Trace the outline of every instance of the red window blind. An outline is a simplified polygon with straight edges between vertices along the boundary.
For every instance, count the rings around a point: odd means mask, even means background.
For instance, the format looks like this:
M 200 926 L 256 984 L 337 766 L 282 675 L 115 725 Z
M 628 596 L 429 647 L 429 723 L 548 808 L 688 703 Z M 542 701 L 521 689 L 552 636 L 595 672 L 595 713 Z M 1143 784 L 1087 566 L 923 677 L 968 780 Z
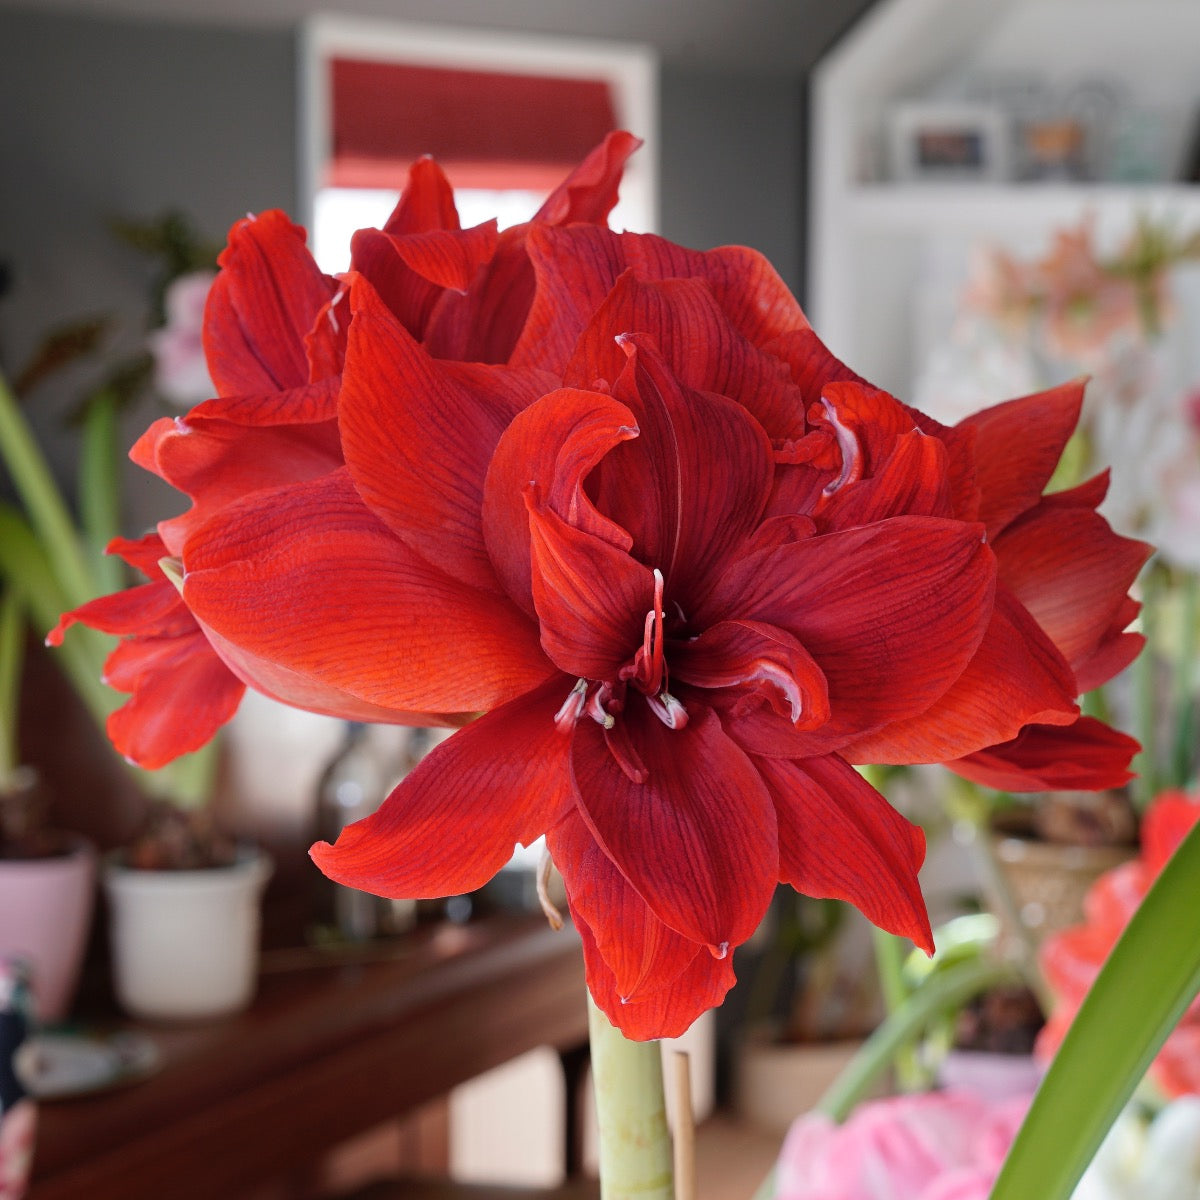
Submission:
M 332 157 L 327 182 L 333 186 L 399 188 L 409 165 L 423 154 L 433 154 L 458 186 L 550 188 L 616 126 L 610 85 L 606 80 L 538 76 L 337 58 L 332 61 Z

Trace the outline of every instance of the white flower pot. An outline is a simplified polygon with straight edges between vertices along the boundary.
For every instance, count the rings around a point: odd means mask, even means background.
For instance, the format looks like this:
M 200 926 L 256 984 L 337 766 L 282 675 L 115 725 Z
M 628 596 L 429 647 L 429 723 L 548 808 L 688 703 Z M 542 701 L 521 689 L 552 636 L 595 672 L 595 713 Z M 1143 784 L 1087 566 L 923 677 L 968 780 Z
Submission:
M 257 978 L 261 895 L 274 866 L 267 855 L 250 851 L 231 866 L 192 870 L 143 870 L 127 867 L 118 856 L 110 856 L 105 862 L 104 885 L 110 909 L 110 931 L 114 987 L 120 1005 L 133 1016 L 158 1020 L 187 1020 L 213 1018 L 241 1010 L 252 1000 Z

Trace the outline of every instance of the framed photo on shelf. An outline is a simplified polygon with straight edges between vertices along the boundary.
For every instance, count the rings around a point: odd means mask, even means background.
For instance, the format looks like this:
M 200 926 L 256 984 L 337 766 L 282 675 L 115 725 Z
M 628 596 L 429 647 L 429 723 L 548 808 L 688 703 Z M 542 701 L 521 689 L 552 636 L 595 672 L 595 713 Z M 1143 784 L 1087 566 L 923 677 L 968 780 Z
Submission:
M 897 104 L 890 113 L 888 123 L 889 156 L 892 180 L 900 182 L 941 182 L 948 181 L 995 182 L 1011 178 L 1011 133 L 1007 115 L 998 108 L 979 104 L 914 101 Z

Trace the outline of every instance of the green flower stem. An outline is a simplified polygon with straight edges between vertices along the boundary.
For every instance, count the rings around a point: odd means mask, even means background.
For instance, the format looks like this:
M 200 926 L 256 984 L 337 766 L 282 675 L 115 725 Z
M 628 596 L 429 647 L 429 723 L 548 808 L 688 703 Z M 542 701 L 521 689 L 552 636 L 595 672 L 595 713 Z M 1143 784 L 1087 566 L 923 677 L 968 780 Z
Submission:
M 838 1122 L 844 1121 L 894 1059 L 897 1050 L 909 1043 L 938 1018 L 957 1009 L 968 1000 L 995 985 L 1011 982 L 1019 976 L 1012 965 L 981 958 L 969 960 L 931 977 L 877 1028 L 818 1102 L 815 1110 Z
M 906 946 L 899 937 L 873 926 L 872 930 L 876 967 L 886 1012 L 891 1015 L 899 1011 L 910 998 L 911 992 L 904 979 L 903 968 Z M 913 1045 L 906 1044 L 897 1048 L 894 1061 L 897 1082 L 902 1091 L 916 1091 L 925 1084 L 925 1074 L 921 1069 Z
M 6 381 L 0 376 L 0 457 L 5 463 L 28 514 L 31 525 L 45 547 L 49 560 L 70 608 L 76 607 L 93 598 L 98 591 L 69 511 L 55 483 L 44 456 Z
M 1180 642 L 1174 675 L 1175 693 L 1172 706 L 1176 721 L 1170 761 L 1170 778 L 1165 782 L 1176 787 L 1187 786 L 1196 767 L 1196 747 L 1195 724 L 1197 696 L 1196 660 L 1200 650 L 1200 578 L 1194 572 L 1183 573 L 1179 586 L 1181 602 L 1180 627 Z
M 1136 733 L 1143 748 L 1131 763 L 1136 775 L 1131 784 L 1132 797 L 1138 811 L 1142 813 L 1159 790 L 1156 747 L 1158 732 L 1157 727 L 1156 678 L 1157 606 L 1160 589 L 1156 564 L 1152 561 L 1141 576 L 1141 628 L 1146 640 L 1146 646 L 1134 661 L 1132 668 Z
M 626 1039 L 596 1006 L 589 993 L 588 1004 L 591 1061 L 599 1130 L 599 1157 L 602 1200 L 673 1200 L 672 1153 L 666 1115 L 659 1042 L 634 1042 Z
M 23 655 L 25 634 L 22 609 L 16 593 L 9 586 L 0 591 L 0 790 L 18 764 L 18 738 L 17 719 L 20 677 Z

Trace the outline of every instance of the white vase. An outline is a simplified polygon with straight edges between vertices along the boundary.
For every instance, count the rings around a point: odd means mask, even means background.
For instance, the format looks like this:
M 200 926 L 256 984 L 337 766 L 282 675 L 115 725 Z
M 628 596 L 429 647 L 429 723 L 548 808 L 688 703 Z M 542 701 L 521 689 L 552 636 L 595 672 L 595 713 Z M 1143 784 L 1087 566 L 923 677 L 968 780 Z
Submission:
M 234 865 L 194 870 L 145 870 L 128 867 L 117 854 L 105 861 L 104 886 L 110 908 L 110 931 L 114 987 L 120 1005 L 133 1016 L 155 1020 L 201 1020 L 226 1015 L 249 1005 L 257 982 L 261 895 L 274 867 L 268 855 L 253 851 L 242 854 Z
M 76 988 L 94 908 L 95 849 L 82 838 L 72 838 L 65 853 L 42 858 L 0 860 L 0 954 L 21 957 L 29 963 L 34 1012 L 39 1021 L 54 1022 L 62 1019 L 67 1013 Z

